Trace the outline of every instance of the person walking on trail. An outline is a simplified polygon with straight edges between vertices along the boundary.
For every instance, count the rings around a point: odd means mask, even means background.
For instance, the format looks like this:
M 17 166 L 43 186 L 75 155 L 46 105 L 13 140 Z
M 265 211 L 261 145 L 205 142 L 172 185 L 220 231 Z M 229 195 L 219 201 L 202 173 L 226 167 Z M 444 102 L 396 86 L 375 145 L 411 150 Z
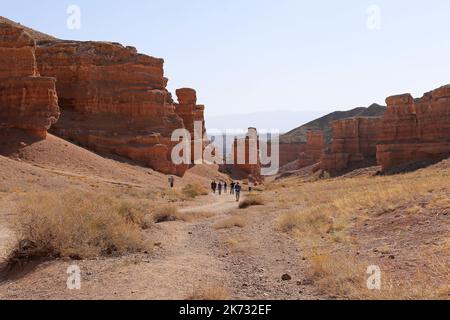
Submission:
M 235 186 L 235 192 L 236 198 L 236 202 L 239 202 L 240 200 L 240 196 L 242 188 L 241 187 L 239 183 L 239 181 Z
M 170 188 L 174 188 L 175 178 L 172 176 L 171 175 L 168 179 L 168 181 Z
M 223 187 L 222 181 L 219 181 L 218 185 L 218 189 L 219 195 L 222 195 L 222 191 Z
M 226 194 L 227 193 L 228 185 L 226 181 L 224 183 L 224 194 Z
M 215 195 L 216 191 L 217 185 L 215 181 L 212 181 L 211 186 L 211 190 Z
M 235 185 L 236 185 L 234 181 L 230 184 L 230 194 L 233 195 L 235 194 Z

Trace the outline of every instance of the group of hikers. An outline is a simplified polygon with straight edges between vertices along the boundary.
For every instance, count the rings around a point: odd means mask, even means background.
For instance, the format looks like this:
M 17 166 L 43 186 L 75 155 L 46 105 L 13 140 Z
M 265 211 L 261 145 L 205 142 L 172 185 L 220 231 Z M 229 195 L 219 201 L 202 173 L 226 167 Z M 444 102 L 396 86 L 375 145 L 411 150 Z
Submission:
M 239 203 L 242 189 L 241 183 L 232 181 L 229 185 L 226 181 L 220 180 L 217 183 L 215 179 L 211 183 L 211 189 L 212 193 L 221 195 L 223 194 L 227 194 L 229 190 L 231 195 L 235 195 L 237 203 L 238 201 Z M 170 188 L 174 188 L 175 180 L 174 176 L 169 176 L 168 179 L 169 186 Z M 249 182 L 249 191 L 251 192 L 254 185 L 252 182 Z
M 230 185 L 225 181 L 220 180 L 217 183 L 214 179 L 211 183 L 211 190 L 214 194 L 219 193 L 217 194 L 222 195 L 222 193 L 227 194 L 228 192 L 228 187 L 229 187 L 229 191 L 231 195 L 235 195 L 237 203 L 239 200 L 240 202 L 240 197 L 242 189 L 242 188 L 239 182 L 231 182 Z

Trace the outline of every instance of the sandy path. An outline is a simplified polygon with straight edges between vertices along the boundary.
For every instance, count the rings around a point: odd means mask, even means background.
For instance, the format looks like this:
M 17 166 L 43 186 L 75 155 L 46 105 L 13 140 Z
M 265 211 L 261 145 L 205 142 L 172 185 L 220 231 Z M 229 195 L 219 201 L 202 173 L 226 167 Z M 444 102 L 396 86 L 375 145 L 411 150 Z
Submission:
M 227 194 L 227 195 L 220 196 L 216 195 L 212 197 L 212 199 L 210 203 L 204 205 L 185 208 L 179 211 L 183 213 L 198 212 L 211 212 L 217 215 L 226 213 L 232 210 L 237 208 L 238 205 L 234 197 Z

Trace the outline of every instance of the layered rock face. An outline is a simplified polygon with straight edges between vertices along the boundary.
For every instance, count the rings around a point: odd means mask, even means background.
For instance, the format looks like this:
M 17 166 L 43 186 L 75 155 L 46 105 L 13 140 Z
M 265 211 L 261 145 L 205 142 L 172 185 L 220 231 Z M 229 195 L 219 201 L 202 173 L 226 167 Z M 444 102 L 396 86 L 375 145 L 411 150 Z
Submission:
M 260 150 L 259 137 L 256 128 L 249 128 L 248 132 L 245 138 L 240 139 L 236 138 L 233 145 L 233 170 L 242 172 L 245 176 L 241 178 L 247 178 L 256 182 L 262 182 L 263 178 L 261 174 L 261 165 Z
M 282 167 L 293 162 L 298 160 L 301 154 L 305 152 L 306 150 L 306 143 L 280 143 L 280 166 Z
M 325 139 L 323 131 L 307 131 L 307 142 L 305 151 L 300 155 L 298 162 L 298 167 L 303 168 L 320 162 L 321 157 L 325 148 Z
M 55 86 L 56 78 L 46 77 L 41 77 L 37 70 L 35 55 L 35 42 L 29 34 L 20 27 L 13 26 L 7 23 L 0 22 L 0 131 L 8 130 L 10 128 L 16 128 L 25 130 L 41 138 L 45 138 L 48 130 L 58 119 L 60 114 Z
M 180 90 L 180 104 L 176 106 L 166 87 L 168 80 L 164 77 L 163 60 L 140 54 L 132 47 L 124 47 L 120 44 L 103 42 L 86 42 L 45 40 L 39 42 L 36 51 L 39 72 L 43 75 L 57 78 L 57 89 L 62 110 L 62 116 L 59 122 L 52 130 L 58 136 L 78 143 L 95 151 L 110 153 L 141 162 L 145 165 L 163 173 L 181 175 L 185 173 L 187 165 L 175 166 L 171 160 L 171 151 L 175 144 L 171 139 L 172 132 L 177 129 L 187 128 L 192 129 L 194 120 L 203 121 L 203 107 L 197 105 L 192 96 L 196 94 L 190 90 Z
M 448 85 L 425 94 L 422 98 L 414 100 L 410 94 L 398 95 L 387 98 L 388 109 L 383 119 L 381 135 L 379 144 L 377 148 L 377 157 L 383 171 L 388 171 L 397 167 L 415 162 L 439 160 L 450 155 L 450 85 Z
M 333 138 L 330 149 L 323 154 L 321 162 L 321 168 L 326 171 L 333 174 L 338 173 L 357 166 L 375 164 L 376 158 L 377 144 L 382 123 L 382 118 L 375 117 L 371 118 L 357 117 L 359 118 L 350 118 L 332 122 Z
M 182 118 L 186 128 L 190 133 L 193 140 L 192 143 L 192 150 L 195 150 L 196 143 L 203 150 L 208 143 L 204 116 L 205 106 L 203 105 L 197 105 L 197 95 L 195 90 L 190 88 L 183 88 L 176 90 L 177 99 L 179 104 L 175 104 L 175 113 Z M 202 159 L 202 155 L 198 154 L 197 157 L 192 151 L 192 164 Z M 195 123 L 200 126 L 195 127 Z

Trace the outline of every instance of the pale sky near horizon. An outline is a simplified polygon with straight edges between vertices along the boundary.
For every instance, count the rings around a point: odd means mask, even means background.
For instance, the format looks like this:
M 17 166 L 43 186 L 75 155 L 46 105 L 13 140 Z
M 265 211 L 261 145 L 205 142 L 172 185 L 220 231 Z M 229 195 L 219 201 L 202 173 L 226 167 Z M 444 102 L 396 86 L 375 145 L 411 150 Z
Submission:
M 140 52 L 165 59 L 165 69 L 171 91 L 179 87 L 192 87 L 198 90 L 199 103 L 207 105 L 207 116 L 282 110 L 293 110 L 305 114 L 324 114 L 334 111 L 369 105 L 374 102 L 382 104 L 387 96 L 407 92 L 419 97 L 425 92 L 450 82 L 450 0 L 419 1 L 357 0 L 333 1 L 269 0 L 127 0 L 74 0 L 2 1 L 0 15 L 63 39 L 112 41 L 137 47 Z M 78 5 L 81 10 L 81 30 L 69 30 L 66 25 L 68 15 L 66 11 L 69 5 Z M 366 9 L 375 4 L 380 9 L 379 30 L 367 27 L 369 15 Z

